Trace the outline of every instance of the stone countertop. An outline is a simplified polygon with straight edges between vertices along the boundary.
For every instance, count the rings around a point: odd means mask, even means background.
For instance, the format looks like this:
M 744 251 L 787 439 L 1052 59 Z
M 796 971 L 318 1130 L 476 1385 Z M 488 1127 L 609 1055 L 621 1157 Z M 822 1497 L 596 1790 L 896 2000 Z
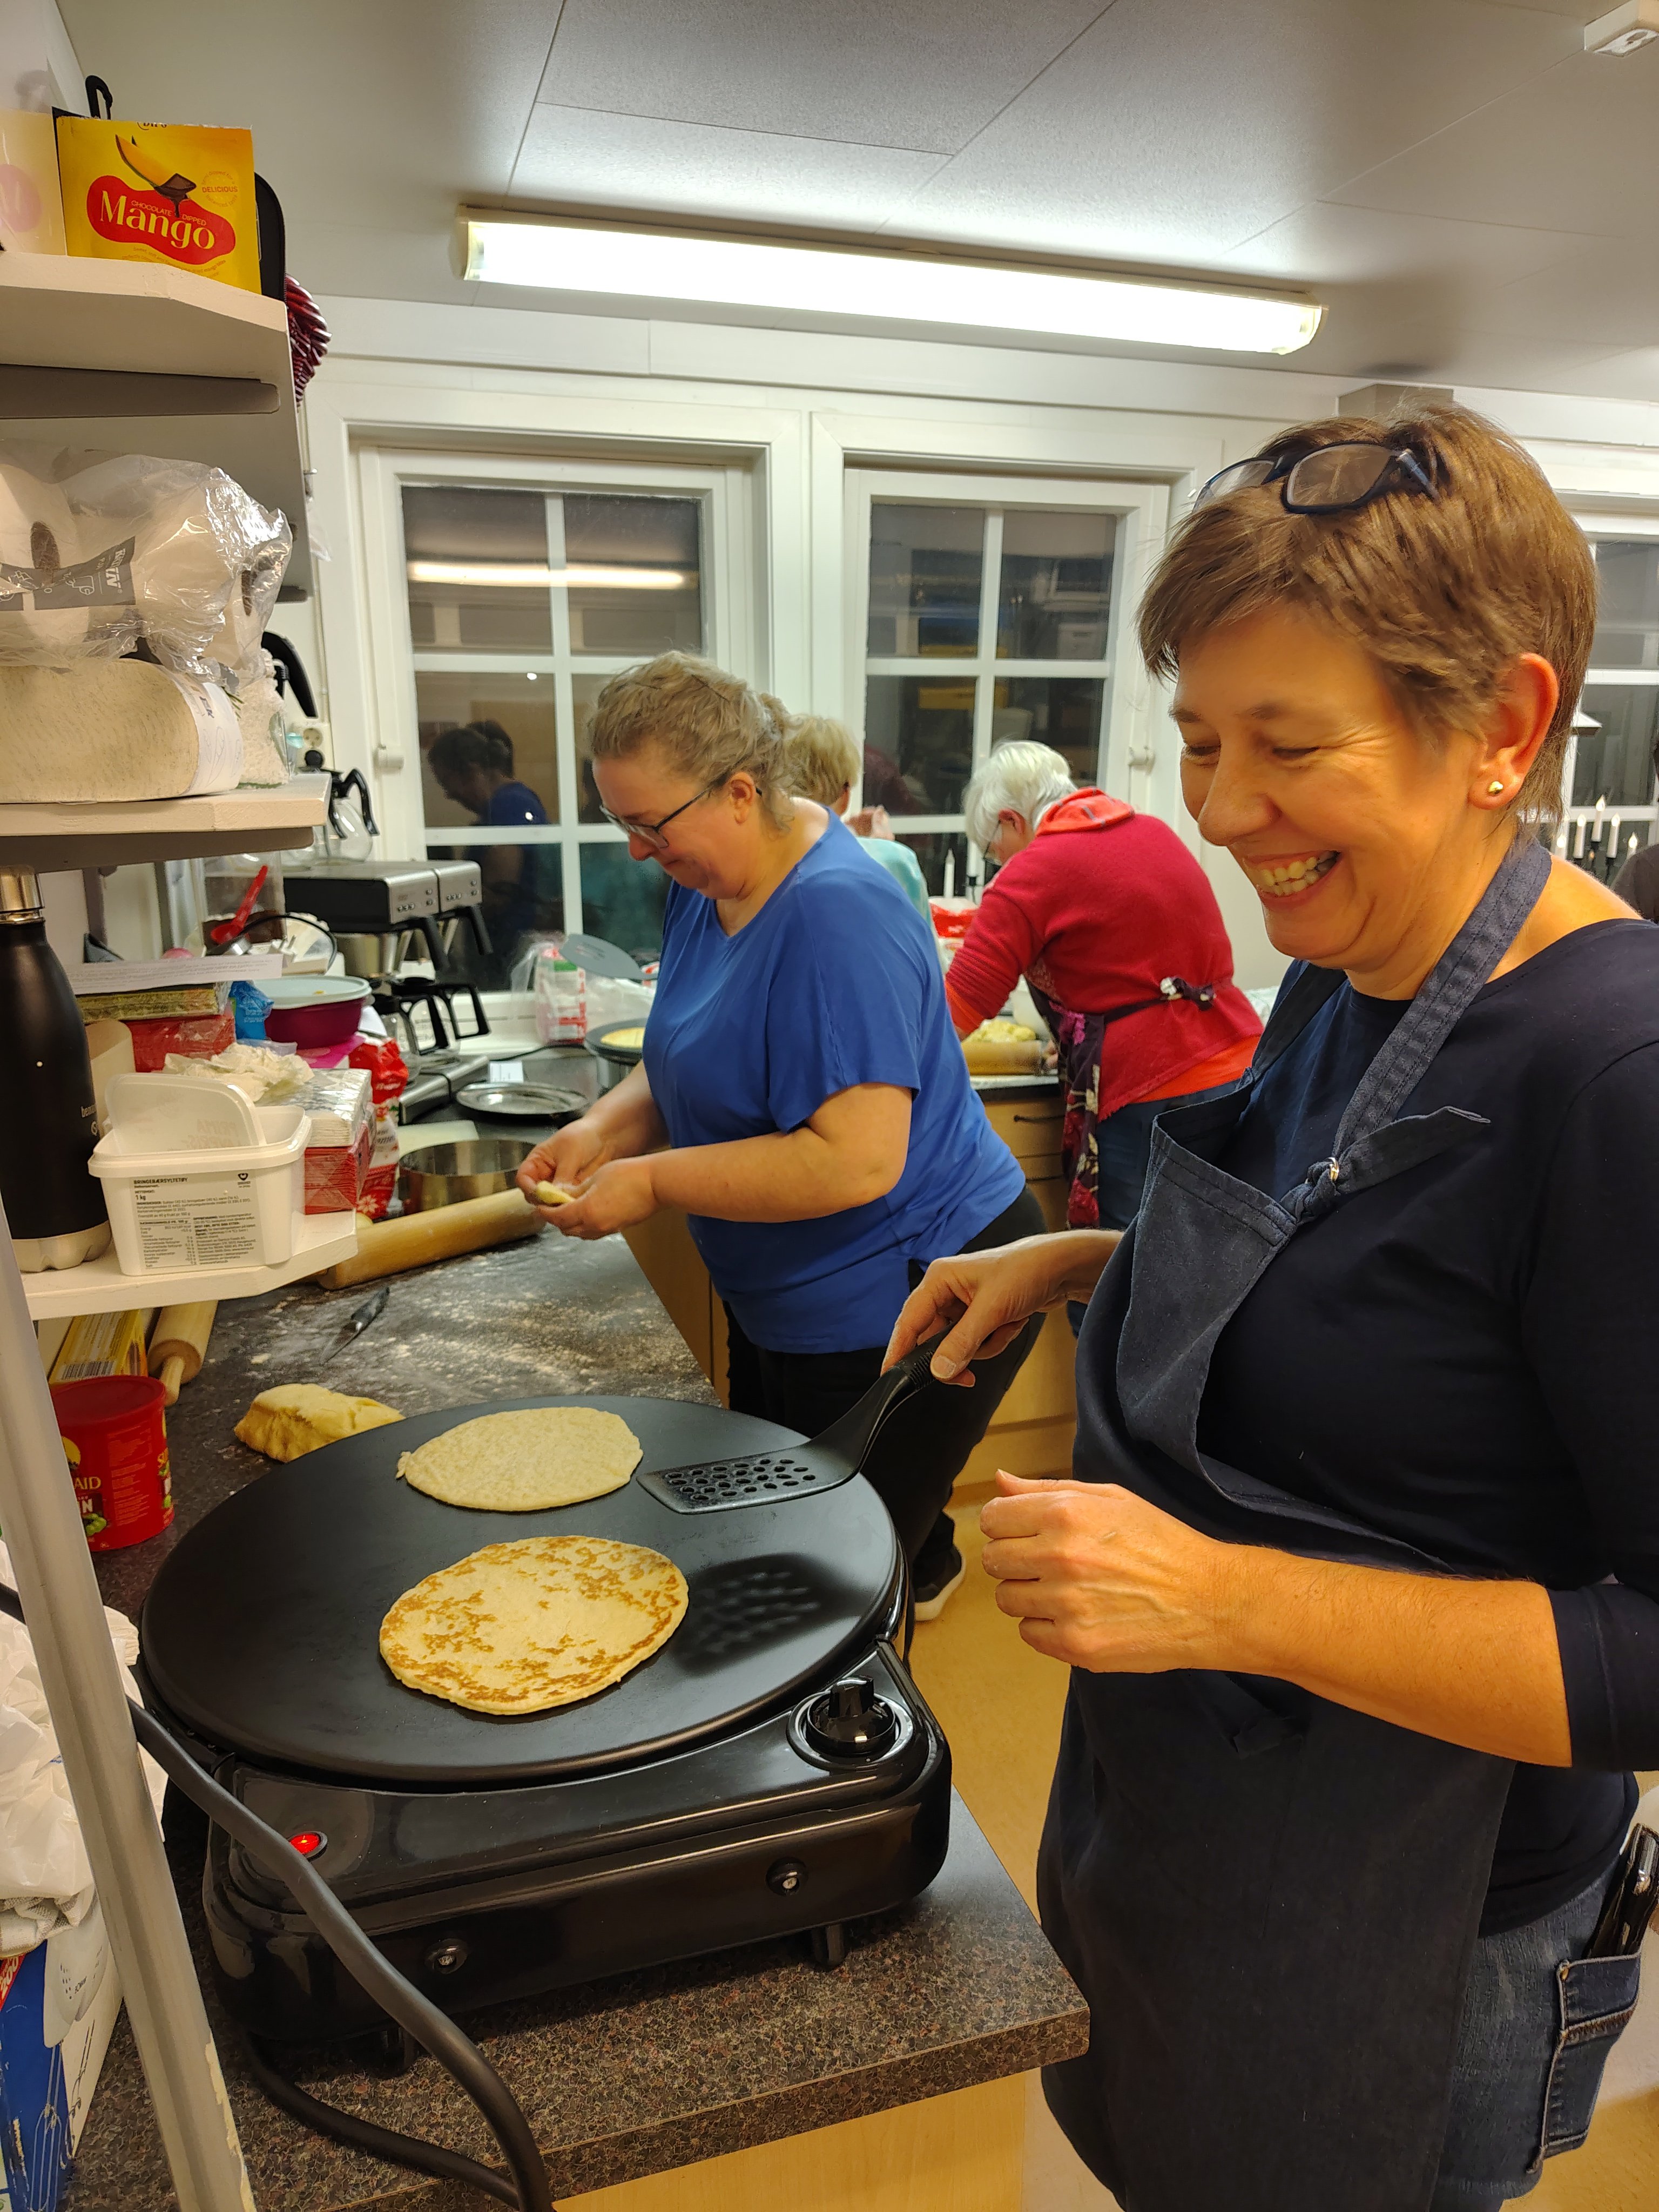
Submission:
M 845 1966 L 826 1972 L 810 1962 L 804 1938 L 751 1946 L 496 2008 L 465 2021 L 523 2106 L 548 2158 L 556 2195 L 576 2194 L 1031 2069 L 1085 2049 L 1088 2014 L 1019 1896 L 958 1800 L 945 1869 L 911 1906 L 851 1926 Z M 635 1393 L 712 1403 L 713 1394 L 620 1237 L 585 1244 L 546 1234 L 394 1279 L 386 1313 L 322 1371 L 318 1362 L 372 1285 L 330 1294 L 306 1284 L 221 1309 L 206 1364 L 169 1414 L 177 1517 L 161 1538 L 95 1560 L 106 1601 L 135 1615 L 172 1541 L 270 1463 L 234 1440 L 231 1427 L 260 1388 L 318 1378 L 344 1392 L 375 1396 L 410 1414 L 535 1393 Z M 260 2212 L 340 2212 L 372 2204 L 408 2212 L 470 2212 L 477 2193 L 413 2175 L 313 2135 L 264 2100 L 212 1995 L 199 1905 L 200 1854 L 179 1849 L 173 1865 Z M 125 2014 L 90 2111 L 63 2212 L 171 2212 L 175 2203 Z M 471 2107 L 429 2058 L 391 2080 L 327 2052 L 307 2054 L 296 2076 L 330 2101 L 488 2160 L 493 2147 Z
M 1009 1879 L 958 1799 L 946 1865 L 931 1888 L 910 1906 L 852 1925 L 844 1966 L 827 1972 L 811 1962 L 804 1938 L 749 1946 L 471 2015 L 465 2025 L 521 2104 L 546 2158 L 556 2197 L 581 2193 L 1036 2068 L 1086 2048 L 1088 2012 Z M 210 1990 L 209 2008 L 259 2212 L 352 2212 L 372 2205 L 406 2212 L 470 2212 L 483 2200 L 474 2191 L 416 2175 L 312 2134 L 264 2100 Z M 173 2212 L 176 2204 L 124 2014 L 92 2106 L 61 2212 Z M 472 2107 L 432 2060 L 423 2057 L 404 2075 L 384 2079 L 327 2054 L 308 2053 L 291 2071 L 314 2094 L 364 2118 L 494 2162 L 494 2145 Z M 187 1892 L 185 1912 L 208 1985 L 199 1905 Z

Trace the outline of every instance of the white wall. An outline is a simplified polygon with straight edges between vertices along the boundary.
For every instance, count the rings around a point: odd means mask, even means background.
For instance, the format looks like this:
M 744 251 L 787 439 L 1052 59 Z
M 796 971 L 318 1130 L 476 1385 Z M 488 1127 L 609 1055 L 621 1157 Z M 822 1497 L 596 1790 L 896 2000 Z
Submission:
M 87 112 L 83 75 L 55 0 L 0 0 L 0 106 L 45 113 L 55 106 L 83 115 Z
M 278 610 L 320 689 L 339 766 L 360 765 L 377 788 L 378 811 L 407 838 L 418 818 L 394 771 L 375 771 L 375 747 L 414 759 L 413 732 L 397 726 L 408 690 L 386 664 L 398 649 L 385 609 L 400 589 L 381 515 L 363 500 L 356 457 L 367 447 L 439 446 L 547 456 L 640 450 L 746 461 L 752 477 L 762 557 L 757 674 L 793 706 L 859 720 L 862 701 L 849 693 L 846 605 L 852 550 L 845 544 L 843 477 L 849 465 L 1131 478 L 1168 485 L 1173 513 L 1207 476 L 1289 422 L 1332 412 L 1345 383 L 1288 368 L 1219 368 L 1081 354 L 507 309 L 332 298 L 322 302 L 335 342 L 304 405 L 316 525 L 331 557 L 318 565 L 314 637 L 301 607 Z M 1659 405 L 1470 390 L 1457 394 L 1528 441 L 1565 497 L 1591 509 L 1659 509 Z M 1275 982 L 1284 964 L 1265 939 L 1257 902 L 1227 856 L 1206 851 L 1245 985 Z M 1131 775 L 1125 795 L 1195 836 L 1179 805 L 1174 732 L 1150 690 L 1137 707 L 1151 767 Z M 378 637 L 370 599 L 380 592 Z

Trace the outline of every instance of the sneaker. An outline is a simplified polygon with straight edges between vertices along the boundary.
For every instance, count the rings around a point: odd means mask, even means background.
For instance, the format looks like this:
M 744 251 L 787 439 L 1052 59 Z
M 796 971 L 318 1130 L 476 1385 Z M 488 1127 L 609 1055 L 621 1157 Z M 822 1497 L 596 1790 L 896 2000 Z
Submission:
M 937 1619 L 965 1577 L 965 1561 L 953 1544 L 950 1550 L 927 1564 L 913 1584 L 914 1613 L 918 1623 Z

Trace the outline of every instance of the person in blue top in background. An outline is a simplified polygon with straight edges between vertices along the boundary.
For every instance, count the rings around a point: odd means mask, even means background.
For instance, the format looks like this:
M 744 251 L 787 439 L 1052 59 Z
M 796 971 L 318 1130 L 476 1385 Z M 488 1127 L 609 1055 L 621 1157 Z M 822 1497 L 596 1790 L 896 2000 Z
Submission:
M 933 934 L 900 889 L 830 811 L 785 788 L 786 710 L 705 660 L 671 653 L 613 678 L 599 697 L 589 737 L 594 772 L 608 817 L 627 832 L 635 858 L 654 858 L 670 878 L 660 971 L 641 1067 L 533 1152 L 517 1178 L 528 1197 L 544 1179 L 576 1188 L 577 1197 L 544 1215 L 563 1233 L 593 1238 L 640 1223 L 661 1206 L 682 1206 L 727 1315 L 731 1407 L 813 1435 L 854 1405 L 879 1375 L 886 1334 L 929 1261 L 1040 1233 L 1043 1220 L 1016 1160 L 985 1119 L 953 1031 Z M 919 1618 L 935 1615 L 963 1572 L 945 1501 L 1035 1339 L 1040 1317 L 976 1371 L 973 1393 L 926 1392 L 889 1420 L 864 1471 L 886 1502 L 908 1562 Z
M 498 828 L 546 824 L 548 812 L 536 792 L 515 775 L 514 741 L 497 721 L 489 720 L 446 730 L 433 743 L 427 758 L 433 775 L 447 797 L 472 812 L 482 827 Z M 521 939 L 541 924 L 542 853 L 556 865 L 556 852 L 534 846 L 495 845 L 473 848 L 480 862 L 485 918 L 495 950 L 489 981 L 504 983 Z
M 827 718 L 802 716 L 793 719 L 785 737 L 784 777 L 791 793 L 816 802 L 847 822 L 866 855 L 892 874 L 923 919 L 931 922 L 927 891 L 921 864 L 913 850 L 892 836 L 884 807 L 863 808 L 856 817 L 848 813 L 854 783 L 860 773 L 862 750 L 845 726 Z

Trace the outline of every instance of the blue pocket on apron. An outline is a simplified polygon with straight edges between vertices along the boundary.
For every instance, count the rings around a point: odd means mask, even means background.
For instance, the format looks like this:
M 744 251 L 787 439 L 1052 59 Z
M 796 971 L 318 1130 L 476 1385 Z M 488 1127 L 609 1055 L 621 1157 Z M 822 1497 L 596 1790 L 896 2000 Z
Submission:
M 1640 1980 L 1640 1954 L 1583 1958 L 1557 1967 L 1559 2026 L 1547 2088 L 1542 2137 L 1537 2160 L 1579 2147 L 1588 2134 L 1607 2057 L 1634 2011 Z

